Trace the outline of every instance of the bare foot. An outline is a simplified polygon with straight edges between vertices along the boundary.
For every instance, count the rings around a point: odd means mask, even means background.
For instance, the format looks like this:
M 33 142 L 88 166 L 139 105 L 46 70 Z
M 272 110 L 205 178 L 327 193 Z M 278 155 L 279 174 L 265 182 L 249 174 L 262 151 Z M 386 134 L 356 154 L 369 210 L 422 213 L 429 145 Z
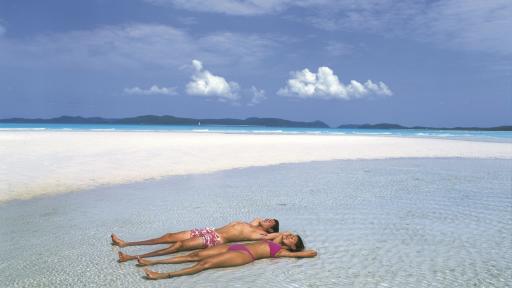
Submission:
M 122 252 L 118 252 L 118 256 L 119 256 L 118 262 L 123 262 L 134 259 L 135 257 L 129 255 Z
M 143 258 L 137 257 L 137 262 L 138 262 L 137 266 L 147 266 L 152 264 L 152 261 L 148 260 Z
M 126 247 L 125 241 L 121 240 L 117 235 L 113 234 L 111 236 L 112 240 L 112 244 L 120 247 Z
M 161 273 L 152 271 L 147 268 L 145 268 L 144 271 L 146 275 L 146 278 L 150 280 L 156 280 L 161 279 L 170 278 L 168 274 L 164 273 Z

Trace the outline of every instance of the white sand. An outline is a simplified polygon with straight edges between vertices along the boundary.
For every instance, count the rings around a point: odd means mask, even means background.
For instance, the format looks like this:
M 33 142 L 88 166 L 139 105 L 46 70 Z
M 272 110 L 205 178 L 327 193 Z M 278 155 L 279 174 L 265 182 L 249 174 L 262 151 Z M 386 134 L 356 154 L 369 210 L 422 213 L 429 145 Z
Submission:
M 213 172 L 226 169 L 287 163 L 342 159 L 375 159 L 409 157 L 451 157 L 512 159 L 512 143 L 498 143 L 394 137 L 331 135 L 264 135 L 160 132 L 69 132 L 47 131 L 1 131 L 0 136 L 0 202 L 15 199 L 25 199 L 39 195 L 61 193 L 81 190 L 97 186 L 132 182 L 172 175 Z

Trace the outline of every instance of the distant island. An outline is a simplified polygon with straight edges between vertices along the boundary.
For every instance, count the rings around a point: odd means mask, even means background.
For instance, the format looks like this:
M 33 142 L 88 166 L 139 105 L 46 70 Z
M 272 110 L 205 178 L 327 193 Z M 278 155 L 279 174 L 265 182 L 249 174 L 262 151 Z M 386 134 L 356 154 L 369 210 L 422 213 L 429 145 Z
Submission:
M 38 123 L 61 124 L 118 124 L 141 125 L 222 125 L 245 126 L 289 127 L 314 128 L 330 128 L 328 125 L 321 121 L 304 122 L 287 120 L 276 118 L 260 118 L 252 117 L 244 119 L 232 119 L 228 118 L 222 119 L 203 119 L 185 118 L 166 115 L 163 116 L 149 115 L 135 117 L 114 119 L 95 117 L 88 118 L 76 116 L 63 116 L 55 118 L 45 119 L 32 119 L 20 118 L 0 119 L 0 123 Z
M 409 127 L 396 124 L 386 123 L 381 123 L 377 124 L 347 124 L 338 126 L 337 128 L 344 129 L 415 129 L 444 130 L 460 130 L 481 131 L 512 131 L 512 125 L 510 126 L 483 127 L 431 127 L 417 126 Z
M 322 121 L 301 122 L 303 121 L 294 121 L 277 118 L 264 118 L 252 117 L 244 119 L 220 118 L 222 119 L 201 119 L 177 117 L 169 115 L 158 116 L 156 115 L 144 115 L 135 117 L 121 118 L 83 117 L 77 116 L 64 116 L 53 118 L 43 119 L 37 118 L 33 119 L 25 118 L 16 118 L 0 119 L 0 123 L 37 123 L 60 124 L 114 124 L 137 125 L 218 125 L 280 127 L 311 128 L 332 128 Z M 482 131 L 512 131 L 512 125 L 491 127 L 430 127 L 418 126 L 408 127 L 397 124 L 385 123 L 377 124 L 346 124 L 335 127 L 341 129 L 419 129 L 442 130 L 459 130 Z

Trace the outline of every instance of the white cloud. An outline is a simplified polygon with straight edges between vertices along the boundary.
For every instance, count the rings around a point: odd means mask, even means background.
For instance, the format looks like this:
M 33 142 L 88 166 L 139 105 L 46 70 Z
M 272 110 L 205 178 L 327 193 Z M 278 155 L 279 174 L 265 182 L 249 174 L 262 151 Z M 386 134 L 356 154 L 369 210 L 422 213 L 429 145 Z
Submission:
M 265 91 L 262 89 L 258 89 L 254 86 L 252 86 L 251 89 L 252 98 L 251 99 L 247 105 L 249 106 L 253 106 L 258 104 L 267 99 L 267 98 L 265 95 Z
M 380 33 L 385 31 L 385 36 L 389 36 L 394 34 L 399 34 L 408 28 L 408 24 L 422 13 L 423 13 L 425 4 L 421 1 L 374 0 L 353 0 L 335 1 L 333 0 L 322 6 L 318 6 L 316 10 L 305 17 L 306 21 L 319 28 L 327 30 L 337 30 L 360 31 L 366 33 Z
M 220 101 L 229 101 L 233 104 L 241 105 L 240 102 L 244 102 L 249 106 L 257 105 L 266 99 L 265 92 L 263 89 L 259 89 L 252 85 L 250 89 L 244 89 L 236 82 L 228 81 L 223 77 L 212 74 L 209 70 L 204 69 L 203 64 L 201 61 L 195 59 L 191 61 L 194 69 L 194 74 L 192 75 L 192 79 L 186 86 L 186 90 L 187 94 L 200 96 L 213 97 Z
M 365 87 L 370 91 L 376 94 L 380 95 L 384 95 L 389 96 L 393 95 L 393 93 L 386 84 L 380 81 L 379 82 L 378 84 L 373 83 L 371 80 L 367 80 L 365 83 Z
M 428 10 L 414 21 L 415 29 L 420 39 L 426 41 L 433 42 L 441 46 L 446 46 L 451 48 L 490 52 L 512 56 L 512 37 L 505 35 L 512 35 L 512 2 L 508 0 L 478 1 L 464 0 L 436 1 L 430 5 Z
M 438 1 L 422 0 L 418 1 L 400 0 L 212 0 L 208 1 L 200 0 L 144 0 L 157 5 L 171 5 L 177 8 L 193 11 L 239 15 L 281 14 L 302 23 L 305 21 L 316 27 L 327 30 L 345 30 L 377 34 L 388 37 L 405 37 L 422 41 L 434 43 L 439 46 L 460 50 L 471 50 L 512 55 L 512 37 L 504 37 L 512 34 L 512 1 L 508 0 L 477 1 L 471 0 L 450 0 Z M 302 9 L 299 17 L 290 10 Z
M 126 94 L 143 95 L 175 95 L 177 94 L 176 89 L 176 87 L 159 87 L 156 85 L 152 85 L 151 87 L 147 89 L 143 89 L 137 86 L 130 88 L 125 88 L 124 91 Z
M 389 96 L 393 94 L 387 85 L 383 82 L 375 83 L 369 80 L 363 84 L 352 79 L 348 85 L 341 83 L 337 75 L 328 67 L 319 67 L 317 73 L 313 73 L 307 68 L 300 71 L 291 72 L 292 78 L 288 80 L 286 86 L 278 90 L 278 95 L 305 98 L 341 99 L 347 100 L 372 95 L 382 95 Z
M 189 82 L 186 87 L 186 91 L 189 95 L 206 96 L 211 96 L 216 97 L 220 100 L 228 100 L 233 101 L 239 99 L 238 93 L 240 86 L 235 82 L 228 82 L 225 78 L 213 74 L 209 71 L 204 69 L 202 63 L 198 60 L 195 59 L 191 62 L 195 70 L 194 74 L 192 76 L 192 81 Z
M 3 65 L 20 68 L 24 67 L 49 69 L 53 68 L 94 69 L 105 71 L 111 71 L 117 69 L 138 71 L 150 69 L 176 69 L 186 64 L 189 59 L 196 57 L 217 65 L 235 65 L 258 66 L 262 59 L 275 52 L 275 48 L 279 41 L 274 37 L 266 35 L 217 32 L 194 36 L 185 31 L 171 26 L 154 24 L 129 24 L 131 25 L 106 26 L 91 30 L 79 30 L 62 33 L 53 33 L 43 34 L 32 37 L 12 39 L 3 38 L 0 44 L 0 60 Z
M 290 0 L 233 0 L 211 0 L 207 1 L 201 0 L 144 0 L 147 2 L 158 5 L 172 5 L 178 8 L 194 11 L 209 12 L 220 13 L 232 15 L 253 15 L 273 13 L 283 10 L 288 5 L 294 1 Z
M 405 37 L 424 42 L 429 42 L 441 47 L 445 47 L 458 50 L 468 50 L 486 52 L 508 55 L 512 55 L 512 37 L 503 37 L 512 33 L 512 2 L 508 0 L 478 1 L 468 0 L 418 1 L 373 0 L 347 0 L 343 1 L 327 1 L 313 9 L 306 11 L 306 15 L 295 20 L 303 22 L 304 19 L 316 27 L 327 30 L 342 30 L 376 34 L 387 37 Z
M 0 24 L 0 37 L 4 35 L 6 31 L 6 28 Z

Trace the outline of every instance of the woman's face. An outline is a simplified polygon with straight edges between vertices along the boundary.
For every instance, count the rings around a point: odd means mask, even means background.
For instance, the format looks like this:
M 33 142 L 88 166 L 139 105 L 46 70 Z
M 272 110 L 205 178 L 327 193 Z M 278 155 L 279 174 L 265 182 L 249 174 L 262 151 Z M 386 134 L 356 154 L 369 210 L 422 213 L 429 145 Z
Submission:
M 282 240 L 285 245 L 293 249 L 295 249 L 298 241 L 298 236 L 294 234 L 284 234 L 283 236 L 283 240 Z

